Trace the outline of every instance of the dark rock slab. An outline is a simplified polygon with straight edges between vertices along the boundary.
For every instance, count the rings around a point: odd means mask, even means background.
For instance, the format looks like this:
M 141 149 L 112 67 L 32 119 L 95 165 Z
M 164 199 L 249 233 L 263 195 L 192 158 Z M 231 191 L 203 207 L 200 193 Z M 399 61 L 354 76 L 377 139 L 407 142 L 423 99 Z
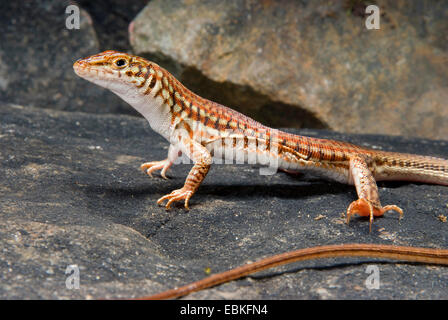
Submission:
M 373 2 L 381 9 L 380 30 L 368 30 L 365 26 L 365 1 L 260 1 L 244 0 L 216 1 L 165 0 L 150 2 L 130 25 L 130 39 L 135 53 L 159 61 L 176 73 L 187 86 L 203 96 L 230 106 L 272 126 L 327 128 L 345 132 L 389 134 L 444 139 L 448 138 L 448 107 L 448 71 L 447 56 L 448 2 L 427 0 L 400 1 L 380 0 Z
M 62 1 L 40 0 L 38 1 L 0 1 L 0 8 L 0 67 L 0 100 L 20 104 L 70 111 L 80 111 L 98 113 L 120 113 L 137 114 L 134 110 L 128 107 L 122 100 L 103 89 L 98 89 L 75 75 L 72 68 L 73 62 L 80 58 L 100 52 L 100 46 L 90 17 L 80 6 L 80 30 L 74 29 L 70 30 L 66 28 L 66 7 L 75 3 L 67 0 Z
M 158 292 L 206 277 L 206 267 L 215 273 L 270 255 L 295 249 L 318 245 L 344 243 L 378 243 L 448 248 L 448 224 L 440 221 L 438 215 L 448 215 L 448 187 L 399 182 L 378 184 L 383 204 L 397 204 L 405 210 L 405 216 L 400 222 L 393 213 L 375 220 L 372 233 L 368 233 L 368 221 L 357 217 L 347 226 L 340 215 L 356 196 L 354 188 L 309 175 L 293 176 L 282 173 L 262 177 L 256 167 L 236 165 L 215 165 L 191 202 L 191 212 L 186 212 L 179 205 L 168 212 L 154 202 L 161 196 L 182 185 L 190 165 L 177 165 L 168 173 L 173 179 L 149 178 L 138 169 L 141 162 L 166 158 L 167 143 L 151 131 L 145 120 L 127 116 L 98 115 L 50 110 L 4 104 L 0 107 L 0 293 L 1 299 L 129 298 Z M 332 259 L 295 264 L 268 271 L 189 296 L 195 299 L 260 299 L 448 299 L 448 268 L 353 258 L 348 259 Z M 346 140 L 370 147 L 448 157 L 448 142 L 373 135 L 347 135 L 324 131 L 294 130 L 307 135 Z M 380 271 L 381 290 L 368 290 L 364 284 L 367 277 L 366 268 L 372 264 L 377 265 Z M 80 267 L 80 290 L 66 289 L 66 267 L 74 264 Z

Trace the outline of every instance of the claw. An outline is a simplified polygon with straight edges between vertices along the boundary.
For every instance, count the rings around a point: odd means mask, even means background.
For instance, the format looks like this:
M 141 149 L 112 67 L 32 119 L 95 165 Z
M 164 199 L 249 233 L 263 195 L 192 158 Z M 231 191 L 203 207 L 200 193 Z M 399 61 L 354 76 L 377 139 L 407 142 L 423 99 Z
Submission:
M 372 224 L 373 224 L 374 216 L 382 216 L 386 212 L 391 210 L 399 213 L 401 219 L 403 215 L 403 210 L 395 205 L 389 205 L 382 207 L 377 208 L 369 201 L 365 199 L 361 198 L 359 200 L 353 201 L 347 209 L 346 222 L 348 224 L 352 215 L 358 214 L 361 216 L 369 216 L 369 232 L 371 232 Z
M 166 180 L 168 180 L 168 177 L 166 175 L 167 169 L 168 171 L 169 166 L 164 166 L 162 169 L 161 173 L 161 177 Z

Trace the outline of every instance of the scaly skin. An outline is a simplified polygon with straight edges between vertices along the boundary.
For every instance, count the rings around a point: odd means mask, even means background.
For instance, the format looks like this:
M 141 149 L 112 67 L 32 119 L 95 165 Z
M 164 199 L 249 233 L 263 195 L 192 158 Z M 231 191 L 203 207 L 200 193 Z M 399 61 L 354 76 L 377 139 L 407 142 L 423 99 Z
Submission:
M 274 163 L 276 168 L 288 171 L 311 170 L 336 181 L 355 185 L 359 199 L 351 203 L 347 210 L 347 223 L 352 215 L 370 216 L 370 227 L 374 216 L 380 216 L 390 210 L 397 211 L 402 217 L 403 211 L 395 205 L 381 206 L 376 181 L 385 180 L 403 180 L 448 185 L 448 160 L 426 156 L 377 151 L 338 141 L 313 138 L 291 134 L 267 127 L 236 111 L 198 96 L 186 88 L 167 71 L 156 64 L 140 57 L 114 51 L 106 51 L 74 62 L 74 70 L 78 75 L 101 86 L 108 88 L 130 104 L 148 120 L 152 128 L 170 142 L 170 147 L 167 160 L 143 163 L 141 167 L 150 176 L 155 170 L 162 170 L 161 175 L 166 179 L 165 172 L 182 153 L 186 154 L 194 163 L 183 187 L 159 199 L 159 204 L 165 201 L 167 210 L 173 202 L 183 200 L 187 209 L 191 197 L 196 191 L 208 172 L 213 159 L 222 159 L 261 164 Z

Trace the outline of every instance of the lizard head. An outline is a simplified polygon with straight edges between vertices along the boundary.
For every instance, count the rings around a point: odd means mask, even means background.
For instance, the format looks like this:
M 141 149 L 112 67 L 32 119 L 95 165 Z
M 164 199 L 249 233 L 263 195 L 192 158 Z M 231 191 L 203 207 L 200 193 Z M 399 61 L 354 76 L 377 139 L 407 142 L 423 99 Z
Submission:
M 132 95 L 141 86 L 151 69 L 149 61 L 139 57 L 128 54 L 115 51 L 109 50 L 76 61 L 73 66 L 75 73 L 79 76 L 98 85 L 109 89 L 115 93 L 121 95 Z

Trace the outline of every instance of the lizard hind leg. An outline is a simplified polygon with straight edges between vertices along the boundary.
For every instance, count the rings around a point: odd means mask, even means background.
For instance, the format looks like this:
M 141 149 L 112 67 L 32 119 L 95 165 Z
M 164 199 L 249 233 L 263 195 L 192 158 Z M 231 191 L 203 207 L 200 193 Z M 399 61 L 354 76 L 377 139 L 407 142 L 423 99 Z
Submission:
M 357 156 L 350 159 L 350 176 L 356 188 L 359 199 L 351 203 L 347 210 L 346 221 L 348 223 L 352 215 L 357 214 L 361 216 L 368 216 L 370 221 L 369 230 L 371 231 L 372 224 L 375 216 L 382 216 L 386 212 L 391 210 L 399 213 L 401 218 L 403 214 L 402 209 L 395 205 L 388 205 L 383 207 L 380 203 L 378 189 L 375 179 L 368 165 L 369 159 Z

